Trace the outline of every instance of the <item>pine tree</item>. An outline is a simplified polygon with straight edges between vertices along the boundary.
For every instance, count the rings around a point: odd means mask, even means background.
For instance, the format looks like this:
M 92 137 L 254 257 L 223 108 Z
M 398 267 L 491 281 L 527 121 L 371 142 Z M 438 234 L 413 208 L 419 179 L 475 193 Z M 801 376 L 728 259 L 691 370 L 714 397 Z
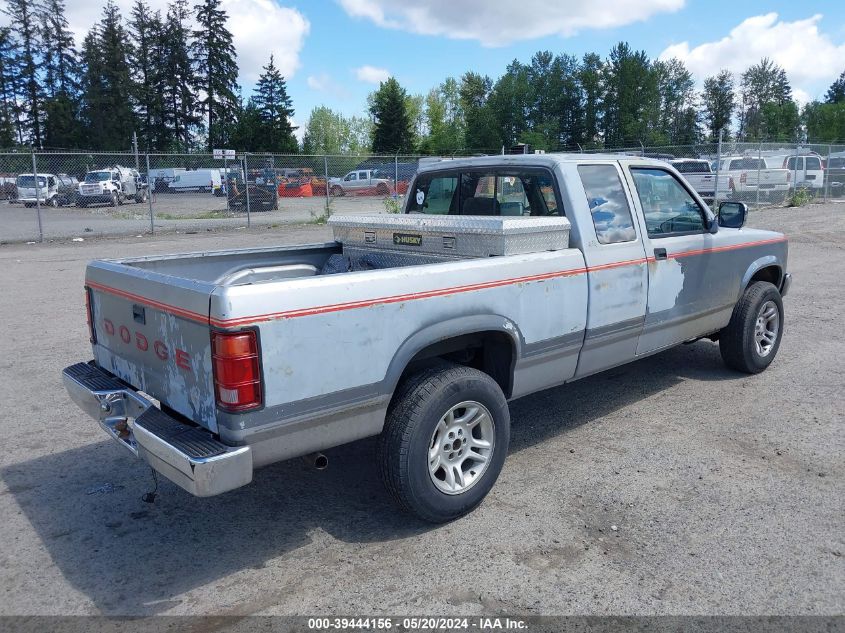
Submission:
M 845 71 L 843 71 L 835 82 L 830 87 L 826 94 L 826 103 L 830 104 L 839 103 L 845 103 Z
M 89 32 L 84 41 L 81 54 L 83 70 L 81 96 L 81 112 L 85 128 L 84 133 L 85 145 L 99 150 L 122 149 L 129 147 L 136 123 L 131 103 L 132 84 L 127 56 L 128 50 L 128 38 L 117 6 L 109 0 L 104 8 L 102 20 Z
M 19 118 L 16 114 L 15 91 L 14 81 L 17 74 L 15 64 L 15 51 L 11 33 L 9 27 L 0 27 L 0 147 L 6 148 L 14 145 L 23 143 L 22 132 Z
M 469 71 L 462 76 L 459 91 L 461 107 L 464 113 L 465 125 L 465 149 L 490 151 L 500 148 L 503 142 L 495 112 L 490 102 L 492 87 L 492 80 L 488 77 Z
M 763 108 L 766 104 L 783 105 L 792 101 L 791 87 L 784 70 L 768 58 L 763 58 L 760 62 L 747 69 L 741 76 L 741 102 L 739 138 L 746 141 L 760 139 L 762 135 L 763 118 L 762 114 Z
M 594 146 L 598 144 L 600 139 L 601 119 L 602 112 L 601 108 L 602 90 L 602 72 L 603 64 L 599 55 L 594 53 L 588 53 L 583 56 L 578 74 L 578 78 L 582 94 L 584 118 L 583 123 L 583 141 L 589 146 Z
M 238 79 L 238 68 L 231 33 L 226 27 L 227 15 L 220 7 L 220 0 L 204 0 L 203 4 L 196 5 L 195 10 L 199 29 L 193 32 L 194 40 L 192 51 L 196 66 L 195 83 L 206 95 L 199 105 L 207 119 L 208 149 L 227 146 L 228 132 L 234 122 L 235 111 L 237 106 Z
M 379 88 L 373 93 L 369 110 L 374 122 L 374 128 L 372 149 L 373 153 L 390 154 L 410 154 L 413 147 L 413 134 L 406 101 L 407 93 L 395 78 L 391 77 L 380 83 Z
M 603 123 L 605 144 L 609 147 L 618 147 L 626 143 L 642 142 L 648 136 L 649 122 L 652 118 L 655 105 L 658 101 L 657 76 L 653 71 L 649 59 L 644 51 L 633 51 L 627 43 L 621 42 L 612 49 L 602 74 L 603 96 L 602 103 L 603 111 Z
M 735 106 L 734 81 L 731 73 L 727 70 L 722 70 L 717 75 L 709 77 L 704 81 L 703 90 L 701 97 L 703 109 L 702 115 L 711 142 L 715 142 L 718 138 L 720 129 L 728 133 Z
M 65 6 L 63 0 L 49 0 L 45 11 L 41 17 L 41 36 L 42 42 L 44 87 L 46 95 L 44 106 L 45 115 L 44 130 L 45 145 L 54 148 L 70 148 L 79 146 L 80 139 L 78 58 L 75 48 L 74 39 L 65 16 Z
M 296 128 L 291 125 L 290 119 L 293 115 L 292 101 L 287 92 L 286 81 L 274 63 L 273 55 L 271 55 L 268 65 L 263 67 L 263 71 L 256 85 L 255 93 L 252 99 L 260 116 L 263 139 L 260 144 L 260 150 L 277 153 L 294 153 L 298 151 L 298 144 L 293 133 Z
M 163 35 L 161 64 L 164 77 L 162 89 L 164 105 L 164 120 L 172 135 L 171 147 L 165 148 L 186 152 L 191 149 L 196 125 L 201 121 L 197 114 L 196 99 L 193 83 L 193 73 L 187 24 L 190 19 L 187 0 L 174 0 L 168 7 Z
M 24 123 L 29 142 L 38 147 L 42 147 L 43 104 L 44 94 L 39 78 L 40 63 L 39 52 L 41 45 L 37 17 L 44 9 L 42 5 L 32 0 L 8 0 L 5 12 L 10 17 L 10 28 L 16 50 L 17 62 L 14 66 L 16 75 L 13 80 L 16 90 L 16 99 L 20 99 L 22 103 L 18 112 L 26 117 Z
M 160 64 L 162 58 L 163 34 L 164 28 L 160 12 L 153 12 L 145 0 L 135 0 L 128 25 L 133 42 L 130 52 L 130 60 L 138 79 L 133 84 L 133 95 L 139 117 L 139 144 L 148 149 L 164 149 L 167 145 L 167 135 L 163 120 L 163 74 Z

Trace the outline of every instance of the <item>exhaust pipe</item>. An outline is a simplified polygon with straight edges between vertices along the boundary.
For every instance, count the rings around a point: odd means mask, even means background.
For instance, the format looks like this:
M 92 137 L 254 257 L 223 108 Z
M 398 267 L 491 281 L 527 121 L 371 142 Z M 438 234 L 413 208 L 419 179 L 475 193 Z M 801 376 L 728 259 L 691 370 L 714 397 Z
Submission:
M 303 461 L 309 466 L 319 471 L 327 470 L 328 465 L 328 460 L 327 456 L 320 452 L 315 452 L 302 457 Z

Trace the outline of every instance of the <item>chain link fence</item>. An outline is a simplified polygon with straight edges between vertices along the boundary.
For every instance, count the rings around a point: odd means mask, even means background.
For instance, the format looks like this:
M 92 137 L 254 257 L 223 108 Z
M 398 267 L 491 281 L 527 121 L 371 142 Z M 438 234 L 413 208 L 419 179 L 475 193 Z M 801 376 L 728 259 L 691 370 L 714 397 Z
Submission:
M 0 153 L 0 243 L 38 241 L 108 235 L 140 235 L 161 232 L 194 232 L 245 227 L 325 222 L 330 214 L 399 213 L 409 184 L 417 170 L 421 156 L 337 155 L 282 155 L 239 153 L 221 159 L 211 154 L 57 153 L 24 151 Z M 845 145 L 766 143 L 740 143 L 724 141 L 720 143 L 657 147 L 640 145 L 588 151 L 643 156 L 672 162 L 704 199 L 715 206 L 723 200 L 741 200 L 753 207 L 779 206 L 810 201 L 845 200 Z

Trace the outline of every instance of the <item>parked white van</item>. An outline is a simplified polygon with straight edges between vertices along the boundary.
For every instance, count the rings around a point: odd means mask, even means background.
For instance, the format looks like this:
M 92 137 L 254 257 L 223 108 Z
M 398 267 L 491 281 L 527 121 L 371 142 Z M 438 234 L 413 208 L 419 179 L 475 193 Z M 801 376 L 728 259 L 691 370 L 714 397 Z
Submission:
M 221 184 L 221 179 L 219 170 L 215 169 L 200 169 L 198 170 L 191 170 L 181 171 L 174 174 L 167 184 L 168 190 L 173 191 L 186 191 L 191 190 L 212 192 L 220 188 Z

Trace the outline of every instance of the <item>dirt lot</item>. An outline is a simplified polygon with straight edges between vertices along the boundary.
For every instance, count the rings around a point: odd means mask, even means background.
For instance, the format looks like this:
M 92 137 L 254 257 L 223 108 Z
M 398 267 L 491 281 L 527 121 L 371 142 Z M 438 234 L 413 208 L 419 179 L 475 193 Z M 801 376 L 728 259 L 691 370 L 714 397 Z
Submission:
M 43 208 L 41 213 L 42 229 L 45 240 L 141 234 L 150 232 L 149 204 L 132 202 L 116 207 L 101 205 L 85 208 L 69 207 Z M 153 196 L 154 226 L 156 232 L 197 231 L 244 228 L 247 224 L 246 212 L 227 213 L 226 199 L 207 193 L 186 192 L 176 194 L 158 193 Z M 253 226 L 276 226 L 295 223 L 308 223 L 325 213 L 325 197 L 309 197 L 305 198 L 279 198 L 279 210 L 251 213 L 250 220 Z M 0 201 L 0 244 L 38 240 L 38 223 L 36 210 L 17 202 Z M 345 196 L 331 199 L 331 212 L 337 214 L 385 212 L 384 198 L 375 196 Z
M 197 499 L 164 481 L 154 505 L 140 499 L 152 486 L 150 472 L 112 442 L 66 398 L 59 378 L 63 366 L 90 357 L 81 290 L 85 262 L 92 258 L 317 240 L 329 237 L 326 228 L 310 226 L 232 233 L 0 247 L 1 317 L 6 333 L 0 343 L 0 507 L 5 536 L 0 541 L 0 614 L 356 614 L 465 614 L 501 612 L 516 614 L 842 614 L 845 591 L 845 490 L 842 314 L 845 310 L 845 205 L 753 212 L 751 225 L 786 231 L 791 240 L 790 268 L 796 279 L 786 305 L 786 331 L 778 359 L 767 372 L 750 378 L 724 369 L 714 344 L 699 342 L 512 404 L 513 441 L 502 476 L 486 502 L 472 515 L 443 527 L 426 526 L 396 511 L 377 480 L 372 440 L 331 451 L 329 470 L 316 473 L 297 460 L 259 470 L 252 485 L 213 499 Z

